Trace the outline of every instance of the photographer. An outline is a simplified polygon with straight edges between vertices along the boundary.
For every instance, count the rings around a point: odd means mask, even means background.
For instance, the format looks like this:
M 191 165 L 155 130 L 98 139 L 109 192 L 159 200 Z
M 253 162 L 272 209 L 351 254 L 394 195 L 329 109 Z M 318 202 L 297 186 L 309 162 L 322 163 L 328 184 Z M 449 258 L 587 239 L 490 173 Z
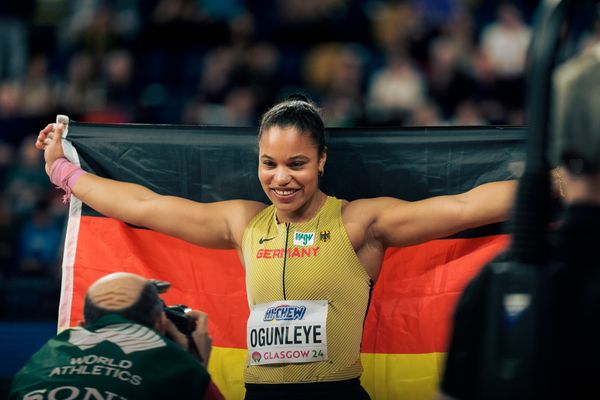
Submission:
M 222 399 L 223 397 L 206 370 L 211 346 L 207 330 L 207 315 L 198 311 L 192 311 L 187 314 L 190 320 L 195 322 L 195 327 L 189 336 L 179 331 L 167 317 L 156 286 L 153 282 L 132 273 L 113 273 L 98 280 L 87 290 L 84 306 L 84 320 L 79 327 L 68 329 L 51 339 L 34 355 L 14 378 L 9 399 L 87 399 L 91 398 L 114 399 Z M 186 349 L 196 349 L 191 355 Z

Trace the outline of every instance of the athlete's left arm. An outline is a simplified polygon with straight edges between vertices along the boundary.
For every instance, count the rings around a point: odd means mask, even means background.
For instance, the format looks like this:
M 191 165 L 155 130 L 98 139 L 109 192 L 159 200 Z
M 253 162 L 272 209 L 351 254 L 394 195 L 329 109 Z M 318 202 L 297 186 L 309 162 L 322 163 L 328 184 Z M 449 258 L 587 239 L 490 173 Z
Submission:
M 513 204 L 516 187 L 516 180 L 483 184 L 462 194 L 435 197 L 415 202 L 408 202 L 390 198 L 382 199 L 374 218 L 370 226 L 371 234 L 386 247 L 413 245 L 434 239 L 448 236 L 466 229 L 503 221 L 507 219 Z

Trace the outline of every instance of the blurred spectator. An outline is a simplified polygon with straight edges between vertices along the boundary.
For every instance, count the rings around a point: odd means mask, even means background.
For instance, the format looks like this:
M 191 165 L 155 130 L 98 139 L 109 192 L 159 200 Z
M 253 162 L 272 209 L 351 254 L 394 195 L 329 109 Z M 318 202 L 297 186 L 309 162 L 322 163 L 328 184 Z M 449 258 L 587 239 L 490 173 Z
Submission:
M 468 100 L 462 102 L 457 106 L 456 111 L 453 118 L 451 122 L 453 125 L 460 126 L 479 126 L 488 125 L 487 121 L 482 117 L 479 106 L 473 101 Z
M 396 52 L 388 55 L 387 61 L 383 68 L 375 72 L 368 90 L 368 112 L 370 120 L 379 123 L 402 124 L 410 113 L 425 103 L 426 97 L 426 83 L 422 74 L 402 52 Z
M 198 0 L 200 7 L 208 17 L 218 20 L 230 21 L 245 13 L 244 1 L 240 0 Z
M 225 47 L 221 47 L 213 50 L 206 55 L 203 61 L 201 76 L 198 89 L 199 93 L 209 102 L 213 102 L 217 103 L 223 101 L 227 92 L 231 86 L 231 75 L 235 66 L 236 61 L 234 53 L 231 49 Z
M 137 36 L 141 28 L 139 0 L 67 0 L 67 11 L 59 33 L 61 46 L 70 54 L 72 51 L 83 50 L 97 54 L 102 54 L 113 48 L 133 41 Z
M 503 3 L 498 8 L 496 21 L 485 27 L 481 39 L 481 47 L 482 53 L 489 62 L 497 80 L 497 95 L 502 103 L 510 109 L 521 107 L 523 103 L 524 89 L 524 72 L 528 48 L 531 38 L 531 29 L 525 24 L 517 7 L 509 3 Z
M 438 29 L 452 21 L 455 16 L 463 11 L 463 0 L 411 0 L 417 12 L 423 20 L 425 26 L 429 29 Z
M 28 37 L 27 24 L 32 12 L 34 0 L 20 0 L 18 1 L 4 1 L 0 2 L 0 79 L 20 79 L 24 73 L 27 64 L 28 52 Z
M 363 121 L 364 109 L 363 104 L 350 98 L 338 95 L 330 94 L 322 101 L 323 109 L 323 117 L 325 124 L 329 127 L 351 127 L 360 125 Z
M 126 50 L 122 49 L 118 49 L 110 52 L 104 59 L 103 70 L 107 88 L 107 96 L 111 102 L 115 102 L 119 105 L 128 109 L 132 109 L 133 102 L 135 97 L 133 84 L 134 62 L 132 55 Z
M 66 79 L 59 91 L 58 97 L 61 103 L 59 105 L 64 113 L 69 115 L 75 119 L 82 115 L 89 110 L 98 109 L 104 104 L 105 98 L 98 77 L 97 67 L 92 56 L 88 53 L 82 52 L 76 52 L 69 60 L 68 69 Z
M 472 75 L 476 82 L 473 98 L 480 104 L 482 114 L 491 124 L 498 125 L 502 125 L 507 123 L 507 108 L 501 100 L 497 96 L 497 82 L 495 73 L 493 67 L 488 58 L 483 55 L 481 51 L 473 53 L 471 59 Z
M 473 16 L 465 11 L 454 15 L 443 27 L 440 35 L 445 37 L 453 43 L 460 51 L 460 61 L 463 65 L 467 61 L 476 50 L 476 36 L 475 32 L 476 28 Z
M 207 103 L 198 98 L 188 103 L 183 119 L 186 123 L 197 124 L 215 125 L 238 126 L 254 126 L 258 118 L 256 106 L 257 100 L 255 93 L 251 88 L 245 87 L 240 87 L 231 90 L 227 94 L 223 104 L 211 103 Z
M 54 277 L 58 276 L 58 254 L 63 232 L 61 224 L 54 219 L 50 211 L 48 199 L 43 199 L 37 203 L 33 214 L 27 219 L 23 223 L 20 230 L 18 240 L 18 256 L 19 260 L 18 269 L 18 274 L 27 274 L 44 275 Z
M 404 125 L 413 126 L 439 126 L 446 125 L 437 106 L 431 103 L 426 104 L 422 105 L 413 110 L 409 117 L 407 123 Z
M 0 81 L 0 118 L 7 118 L 21 116 L 22 114 L 21 104 L 22 98 L 22 87 L 19 81 L 12 80 Z
M 49 75 L 48 66 L 48 58 L 42 54 L 36 54 L 30 59 L 25 78 L 23 81 L 23 91 L 21 104 L 22 114 L 30 116 L 45 116 L 51 113 L 54 109 L 56 97 L 54 83 Z
M 230 32 L 226 22 L 220 19 L 221 15 L 215 18 L 216 14 L 210 15 L 203 10 L 200 2 L 193 0 L 152 0 L 147 3 L 148 10 L 145 16 L 145 25 L 142 38 L 143 48 L 148 49 L 164 49 L 170 52 L 176 51 L 183 52 L 191 51 L 228 42 Z
M 444 118 L 451 118 L 454 114 L 459 103 L 469 98 L 474 92 L 476 83 L 467 72 L 465 67 L 460 62 L 464 60 L 461 53 L 461 48 L 454 42 L 448 38 L 442 36 L 433 41 L 430 50 L 430 66 L 428 72 L 428 90 L 430 98 L 436 102 L 440 107 Z
M 20 217 L 25 216 L 33 211 L 37 203 L 48 195 L 50 187 L 43 165 L 43 155 L 35 149 L 34 144 L 37 136 L 29 136 L 24 138 L 20 146 L 19 157 L 14 165 L 8 170 L 3 187 L 6 195 L 11 212 Z
M 234 126 L 253 126 L 258 119 L 257 110 L 256 111 L 257 100 L 254 92 L 251 88 L 245 87 L 240 87 L 232 90 L 227 94 L 224 105 L 226 110 L 225 121 L 225 125 Z
M 123 45 L 123 39 L 117 30 L 115 25 L 116 19 L 113 10 L 107 5 L 102 5 L 96 9 L 89 23 L 79 34 L 76 41 L 76 48 L 90 53 L 97 56 L 102 56 L 108 52 L 112 48 Z
M 416 29 L 419 22 L 417 15 L 414 9 L 410 4 L 403 2 L 369 2 L 367 10 L 371 24 L 375 45 L 378 46 L 380 51 L 387 52 L 393 51 L 399 46 L 403 46 L 407 43 L 412 31 Z
M 8 205 L 8 202 L 4 196 L 0 196 L 0 281 L 9 276 L 14 272 L 16 260 L 16 236 L 17 230 L 15 218 Z
M 81 121 L 86 121 L 110 123 L 123 123 L 132 122 L 135 109 L 135 104 L 137 100 L 137 95 L 133 80 L 134 65 L 132 55 L 126 50 L 119 49 L 110 51 L 103 59 L 99 81 L 94 86 L 94 91 L 96 95 L 96 102 L 88 105 L 87 109 L 81 116 Z
M 277 18 L 274 22 L 274 26 L 269 36 L 278 46 L 306 48 L 313 45 L 325 42 L 338 40 L 344 38 L 345 29 L 335 29 L 338 16 L 343 15 L 346 1 L 342 0 L 275 0 L 275 6 Z
M 257 101 L 257 110 L 264 111 L 277 101 L 277 95 L 281 88 L 281 78 L 279 72 L 281 61 L 281 55 L 278 49 L 269 43 L 264 42 L 260 42 L 249 47 L 245 53 L 244 63 L 247 76 L 245 83 L 253 88 Z M 236 71 L 239 75 L 240 70 Z
M 322 99 L 325 121 L 328 126 L 353 126 L 364 118 L 364 67 L 368 58 L 366 50 L 362 46 L 355 44 L 351 45 L 338 43 L 332 43 L 314 47 L 305 57 L 304 74 L 309 89 Z
M 5 178 L 7 171 L 13 163 L 13 159 L 14 155 L 12 146 L 8 144 L 1 140 L 0 141 L 0 182 L 5 182 Z

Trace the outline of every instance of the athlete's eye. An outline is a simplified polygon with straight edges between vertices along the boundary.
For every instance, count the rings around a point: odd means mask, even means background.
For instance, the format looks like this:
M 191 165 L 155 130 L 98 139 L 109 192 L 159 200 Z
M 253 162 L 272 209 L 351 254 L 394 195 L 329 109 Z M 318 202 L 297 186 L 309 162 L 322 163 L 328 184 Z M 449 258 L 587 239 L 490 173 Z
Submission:
M 295 161 L 290 164 L 290 168 L 294 169 L 298 169 L 302 168 L 305 164 L 305 162 L 299 161 Z
M 274 167 L 275 165 L 275 163 L 273 161 L 269 160 L 263 160 L 262 162 L 263 166 L 270 168 Z

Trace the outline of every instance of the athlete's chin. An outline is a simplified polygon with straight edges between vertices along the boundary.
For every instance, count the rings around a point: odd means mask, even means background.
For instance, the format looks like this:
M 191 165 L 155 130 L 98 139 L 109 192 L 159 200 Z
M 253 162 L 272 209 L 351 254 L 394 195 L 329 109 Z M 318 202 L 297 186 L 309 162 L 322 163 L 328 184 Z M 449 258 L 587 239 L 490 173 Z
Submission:
M 301 205 L 301 203 L 296 201 L 282 201 L 278 199 L 272 199 L 272 201 L 275 206 L 278 210 L 286 212 L 286 213 L 293 212 L 299 209 Z
M 277 210 L 286 213 L 293 213 L 300 209 L 303 205 L 302 198 L 298 197 L 295 197 L 291 199 L 282 199 L 277 196 L 270 197 L 272 202 L 275 206 Z

